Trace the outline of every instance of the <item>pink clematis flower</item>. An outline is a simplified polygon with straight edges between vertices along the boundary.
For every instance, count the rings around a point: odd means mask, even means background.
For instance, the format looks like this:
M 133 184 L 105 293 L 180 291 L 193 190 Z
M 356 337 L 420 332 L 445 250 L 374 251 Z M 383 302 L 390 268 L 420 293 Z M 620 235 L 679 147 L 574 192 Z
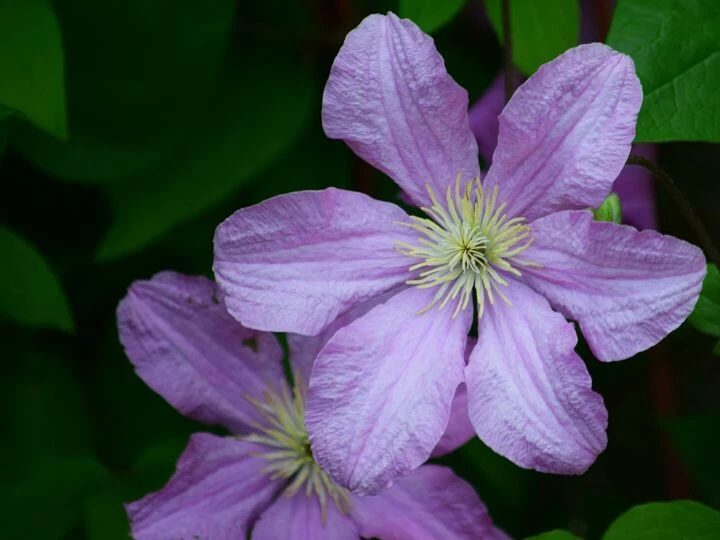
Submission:
M 178 462 L 176 474 L 163 489 L 127 506 L 134 538 L 141 540 L 180 538 L 244 539 L 251 529 L 253 540 L 299 539 L 328 540 L 368 538 L 500 540 L 508 537 L 493 526 L 483 505 L 471 487 L 445 467 L 425 465 L 377 496 L 359 497 L 336 485 L 314 461 L 303 422 L 305 385 L 318 338 L 288 336 L 297 386 L 292 392 L 285 380 L 281 347 L 272 334 L 246 329 L 236 322 L 217 300 L 215 284 L 206 279 L 164 272 L 149 280 L 134 283 L 118 308 L 120 338 L 140 377 L 181 412 L 200 421 L 226 426 L 234 435 L 223 437 L 205 433 L 194 434 Z
M 470 422 L 487 446 L 521 466 L 547 472 L 575 474 L 586 471 L 606 445 L 607 412 L 580 357 L 574 351 L 577 339 L 572 320 L 577 321 L 595 355 L 602 361 L 622 360 L 657 343 L 684 321 L 697 300 L 705 270 L 704 256 L 698 248 L 675 238 L 612 223 L 594 221 L 587 209 L 603 202 L 628 155 L 643 94 L 631 59 L 599 43 L 575 47 L 541 68 L 517 90 L 499 118 L 498 141 L 487 176 L 480 182 L 477 146 L 469 125 L 467 93 L 450 78 L 431 38 L 409 20 L 372 14 L 348 35 L 334 63 L 323 97 L 322 119 L 327 136 L 344 140 L 355 153 L 390 176 L 426 215 L 410 216 L 398 206 L 339 189 L 291 193 L 236 212 L 216 229 L 214 272 L 232 315 L 246 327 L 314 335 L 328 328 L 341 313 L 355 311 L 319 352 L 310 380 L 306 421 L 316 460 L 337 482 L 355 492 L 374 493 L 426 461 L 447 428 L 455 390 L 464 381 Z M 478 341 L 464 360 L 475 305 Z

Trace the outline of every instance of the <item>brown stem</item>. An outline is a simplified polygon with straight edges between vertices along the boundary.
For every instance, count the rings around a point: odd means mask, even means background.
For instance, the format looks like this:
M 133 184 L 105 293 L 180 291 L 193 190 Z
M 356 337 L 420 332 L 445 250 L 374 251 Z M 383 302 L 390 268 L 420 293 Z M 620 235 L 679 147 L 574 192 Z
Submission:
M 510 11 L 510 0 L 502 0 L 502 26 L 504 45 L 504 78 L 505 100 L 506 104 L 510 100 L 515 90 L 515 77 L 512 56 L 512 37 Z
M 701 245 L 710 261 L 720 266 L 720 253 L 714 244 L 710 235 L 695 211 L 671 177 L 659 166 L 652 161 L 637 155 L 630 155 L 627 161 L 628 165 L 638 165 L 648 169 L 663 186 L 669 194 L 683 215 L 693 228 Z

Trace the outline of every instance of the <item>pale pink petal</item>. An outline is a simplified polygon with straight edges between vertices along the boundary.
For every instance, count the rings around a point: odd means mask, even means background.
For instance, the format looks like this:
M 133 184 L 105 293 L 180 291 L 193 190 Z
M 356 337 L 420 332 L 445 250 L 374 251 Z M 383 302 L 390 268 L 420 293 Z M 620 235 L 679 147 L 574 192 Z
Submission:
M 636 117 L 642 101 L 642 91 L 630 57 L 616 52 L 599 42 L 573 48 L 542 67 L 517 90 L 500 116 L 498 143 L 486 181 L 486 187 L 500 186 L 500 200 L 507 201 L 509 214 L 532 220 L 560 210 L 595 207 L 601 204 L 624 165 L 635 133 Z
M 409 228 L 397 224 L 408 221 L 407 214 L 395 205 L 378 201 L 359 193 L 330 188 L 322 191 L 299 192 L 278 196 L 251 207 L 239 210 L 216 229 L 214 270 L 218 283 L 226 294 L 225 303 L 231 314 L 246 326 L 262 330 L 316 335 L 347 309 L 404 282 L 408 277 L 409 259 L 395 250 L 395 241 L 414 242 L 415 236 Z
M 327 505 L 327 513 L 324 523 L 319 502 L 315 496 L 309 498 L 303 490 L 291 497 L 281 495 L 262 515 L 253 529 L 252 540 L 359 540 L 358 528 L 352 518 L 341 513 L 331 500 Z
M 488 307 L 480 322 L 478 343 L 472 353 L 466 372 L 470 418 L 480 438 L 491 448 L 520 466 L 546 472 L 569 474 L 581 474 L 590 466 L 606 445 L 607 414 L 602 398 L 591 389 L 591 379 L 582 360 L 574 351 L 577 339 L 573 325 L 551 309 L 546 300 L 523 284 L 513 281 L 503 291 L 513 305 L 500 301 Z
M 478 146 L 480 156 L 485 160 L 486 166 L 491 162 L 492 156 L 497 144 L 499 126 L 498 117 L 501 113 L 505 104 L 504 77 L 501 75 L 495 78 L 481 98 L 472 105 L 469 112 L 470 125 Z
M 439 457 L 447 454 L 457 449 L 475 436 L 475 430 L 469 418 L 468 411 L 467 389 L 465 384 L 461 383 L 457 389 L 451 405 L 451 410 L 447 427 L 440 440 L 433 451 L 431 457 Z
M 362 158 L 394 179 L 418 206 L 425 206 L 429 201 L 426 184 L 441 196 L 460 173 L 466 179 L 478 176 L 477 147 L 469 127 L 467 92 L 449 76 L 431 38 L 425 34 L 412 22 L 390 13 L 386 15 L 370 15 L 354 30 L 349 33 L 333 64 L 323 97 L 322 116 L 324 130 L 329 137 L 343 140 Z
M 264 392 L 284 379 L 281 348 L 274 335 L 244 328 L 228 314 L 218 297 L 215 284 L 206 278 L 187 276 L 171 272 L 163 272 L 146 281 L 135 281 L 117 309 L 120 339 L 139 376 L 152 388 L 182 413 L 197 420 L 225 426 L 233 432 L 246 431 L 249 422 L 260 420 L 261 416 L 244 396 L 262 397 Z
M 446 430 L 438 444 L 433 451 L 432 457 L 439 457 L 449 453 L 460 447 L 476 435 L 475 430 L 470 421 L 468 414 L 467 389 L 465 384 L 461 383 L 457 389 L 451 405 L 451 412 Z M 467 365 L 469 357 L 477 342 L 475 338 L 469 336 L 465 352 L 465 364 Z
M 352 514 L 359 525 L 361 536 L 395 540 L 504 540 L 510 538 L 501 531 L 494 527 L 485 507 L 471 486 L 454 474 L 449 468 L 432 465 L 425 465 L 398 480 L 393 486 L 375 496 L 354 496 Z
M 648 169 L 638 165 L 626 165 L 612 186 L 613 190 L 620 198 L 623 222 L 640 230 L 647 229 L 657 229 L 657 218 L 654 188 L 654 178 Z M 655 145 L 647 144 L 633 145 L 632 153 L 653 160 L 655 156 Z
M 219 437 L 209 434 L 199 433 L 192 436 L 187 448 L 179 460 L 175 474 L 164 488 L 125 506 L 131 521 L 132 536 L 137 540 L 167 540 L 173 538 L 211 538 L 215 540 L 231 540 L 244 539 L 253 521 L 264 509 L 283 486 L 282 480 L 271 480 L 259 471 L 264 465 L 263 460 L 251 456 L 261 447 L 228 437 Z
M 305 336 L 297 334 L 287 334 L 287 341 L 292 369 L 296 377 L 295 382 L 300 384 L 305 391 L 309 383 L 313 364 L 319 353 L 335 333 L 369 311 L 376 306 L 385 302 L 405 287 L 400 287 L 378 295 L 364 302 L 353 307 L 338 317 L 317 336 Z
M 374 493 L 388 486 L 398 477 L 417 467 L 427 459 L 446 428 L 454 393 L 462 378 L 467 333 L 472 317 L 471 310 L 464 310 L 453 320 L 452 309 L 434 309 L 422 314 L 417 314 L 432 301 L 435 291 L 412 288 L 399 293 L 336 333 L 329 341 L 316 360 L 310 384 L 306 420 L 314 456 L 321 466 L 339 483 L 358 493 Z
M 558 213 L 536 221 L 530 225 L 536 242 L 522 255 L 525 259 L 540 264 L 542 268 L 527 268 L 523 277 L 533 288 L 548 298 L 553 307 L 578 323 L 592 351 L 598 359 L 608 361 L 625 359 L 656 344 L 683 322 L 691 312 L 698 298 L 706 270 L 705 257 L 700 249 L 684 241 L 649 230 L 639 232 L 632 227 L 593 220 L 589 211 L 570 211 Z

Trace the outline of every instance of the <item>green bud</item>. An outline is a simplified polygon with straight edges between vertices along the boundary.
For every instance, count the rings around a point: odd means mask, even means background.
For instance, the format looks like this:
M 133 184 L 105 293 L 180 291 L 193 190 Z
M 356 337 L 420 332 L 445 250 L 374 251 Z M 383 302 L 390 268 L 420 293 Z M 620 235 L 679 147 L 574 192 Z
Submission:
M 621 205 L 619 197 L 615 193 L 611 193 L 598 208 L 593 209 L 594 218 L 599 221 L 605 221 L 617 223 L 621 223 L 622 219 Z

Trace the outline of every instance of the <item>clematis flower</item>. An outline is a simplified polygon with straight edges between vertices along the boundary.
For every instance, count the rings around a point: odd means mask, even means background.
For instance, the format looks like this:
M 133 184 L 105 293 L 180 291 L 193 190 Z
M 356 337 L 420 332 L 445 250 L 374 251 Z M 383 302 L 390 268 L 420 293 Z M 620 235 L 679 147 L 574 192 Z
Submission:
M 516 92 L 500 115 L 498 141 L 487 177 L 479 179 L 478 149 L 469 125 L 467 93 L 448 75 L 432 40 L 413 23 L 390 14 L 369 16 L 348 35 L 334 62 L 323 96 L 322 121 L 327 136 L 344 140 L 356 154 L 390 176 L 425 214 L 410 216 L 398 206 L 349 191 L 335 189 L 290 193 L 236 212 L 218 227 L 215 237 L 215 274 L 230 313 L 247 328 L 317 335 L 348 309 L 361 312 L 330 336 L 313 365 L 305 420 L 316 460 L 338 483 L 357 493 L 375 493 L 426 461 L 446 429 L 456 388 L 465 382 L 469 418 L 477 434 L 488 446 L 523 467 L 554 473 L 576 474 L 586 471 L 606 445 L 607 412 L 581 358 L 574 352 L 577 322 L 595 356 L 604 362 L 625 359 L 659 342 L 688 316 L 697 300 L 705 270 L 704 256 L 697 247 L 669 236 L 593 219 L 587 208 L 598 206 L 608 194 L 628 155 L 643 94 L 631 59 L 599 43 L 575 47 L 539 69 Z M 464 359 L 475 311 L 477 319 L 477 343 Z
M 305 384 L 318 338 L 289 337 L 296 383 L 294 392 L 285 381 L 281 347 L 272 334 L 246 329 L 231 318 L 218 300 L 215 284 L 206 279 L 164 272 L 149 280 L 134 283 L 118 308 L 120 338 L 140 377 L 182 413 L 200 421 L 225 426 L 233 435 L 223 437 L 207 433 L 194 434 L 179 460 L 175 474 L 163 489 L 127 506 L 133 535 L 137 540 L 179 538 L 245 539 L 251 529 L 253 539 L 357 539 L 363 537 L 406 539 L 503 539 L 507 537 L 492 525 L 485 508 L 471 487 L 445 467 L 425 465 L 377 496 L 359 497 L 336 485 L 314 460 L 303 421 Z

